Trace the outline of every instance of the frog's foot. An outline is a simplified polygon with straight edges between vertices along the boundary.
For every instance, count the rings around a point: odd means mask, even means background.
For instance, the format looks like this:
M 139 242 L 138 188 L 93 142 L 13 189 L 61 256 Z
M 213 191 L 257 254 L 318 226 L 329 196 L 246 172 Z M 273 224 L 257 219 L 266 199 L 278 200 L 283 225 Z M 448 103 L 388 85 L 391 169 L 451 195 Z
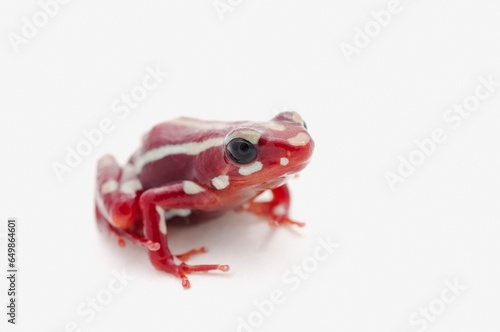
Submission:
M 98 227 L 101 231 L 108 232 L 112 237 L 116 238 L 117 242 L 120 247 L 124 247 L 126 243 L 120 231 L 111 225 L 104 217 L 97 207 L 96 208 L 96 218 Z
M 225 272 L 229 271 L 229 265 L 189 265 L 182 263 L 177 266 L 177 275 L 181 278 L 182 282 L 182 286 L 185 288 L 190 288 L 190 284 L 189 280 L 186 275 L 195 272 L 207 272 L 213 270 L 219 270 Z
M 305 226 L 305 223 L 292 220 L 288 217 L 290 202 L 290 194 L 286 185 L 272 189 L 271 192 L 273 196 L 272 200 L 263 202 L 253 200 L 245 204 L 235 211 L 244 211 L 252 213 L 260 217 L 266 218 L 271 226 L 286 225 L 295 225 L 301 227 Z
M 295 225 L 300 227 L 304 227 L 306 223 L 292 220 L 288 216 L 288 211 L 287 207 L 283 204 L 275 204 L 275 202 L 256 202 L 252 201 L 242 206 L 238 211 L 244 211 L 249 212 L 263 218 L 267 219 L 271 226 L 290 225 Z
M 215 270 L 220 270 L 218 271 L 226 272 L 230 270 L 229 265 L 189 265 L 185 263 L 182 263 L 178 265 L 170 265 L 167 270 L 163 270 L 174 275 L 182 279 L 182 286 L 187 289 L 191 287 L 190 282 L 186 275 L 191 273 L 198 272 L 207 272 Z
M 201 253 L 205 253 L 206 252 L 206 248 L 204 247 L 200 247 L 188 251 L 182 254 L 176 255 L 174 256 L 177 257 L 179 259 L 184 262 L 191 258 L 191 256 Z
M 119 230 L 123 236 L 132 242 L 147 249 L 151 251 L 156 251 L 160 249 L 160 244 L 157 242 L 152 241 L 145 238 L 132 232 Z
M 172 274 L 182 280 L 182 285 L 185 289 L 190 288 L 191 285 L 186 275 L 191 273 L 198 272 L 207 272 L 217 270 L 225 272 L 229 271 L 229 265 L 189 265 L 183 262 L 180 264 L 176 264 L 171 260 L 156 260 L 152 257 L 152 262 L 156 269 Z M 150 257 L 155 254 L 155 252 L 150 252 Z M 193 253 L 189 252 L 185 254 L 189 254 L 192 255 Z
M 117 236 L 119 246 L 124 248 L 126 244 L 125 239 L 126 239 L 134 243 L 147 249 L 152 251 L 156 251 L 160 249 L 160 243 L 152 241 L 131 232 L 114 228 L 113 226 L 108 224 L 110 230 L 113 234 Z
M 274 216 L 271 218 L 269 218 L 269 224 L 274 227 L 282 225 L 295 225 L 299 227 L 304 227 L 306 224 L 303 222 L 296 221 L 291 219 L 288 216 L 284 215 L 282 216 Z

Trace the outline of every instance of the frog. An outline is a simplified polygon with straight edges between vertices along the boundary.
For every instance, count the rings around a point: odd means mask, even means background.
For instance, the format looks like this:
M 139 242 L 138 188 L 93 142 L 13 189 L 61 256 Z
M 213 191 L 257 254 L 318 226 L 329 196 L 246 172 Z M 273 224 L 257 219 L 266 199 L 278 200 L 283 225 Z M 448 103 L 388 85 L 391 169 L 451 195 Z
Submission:
M 286 111 L 278 114 L 268 121 L 222 121 L 202 120 L 190 117 L 180 117 L 157 124 L 143 136 L 140 146 L 122 167 L 111 154 L 107 154 L 98 159 L 96 180 L 95 211 L 98 227 L 112 233 L 120 246 L 125 246 L 126 240 L 146 248 L 150 261 L 155 268 L 181 279 L 184 289 L 191 286 L 187 275 L 196 272 L 220 271 L 229 272 L 229 266 L 220 264 L 200 265 L 190 265 L 186 263 L 192 255 L 207 252 L 204 246 L 174 256 L 169 247 L 167 224 L 178 222 L 201 222 L 218 217 L 229 211 L 248 212 L 268 221 L 271 226 L 305 226 L 289 217 L 290 195 L 287 180 L 295 176 L 309 164 L 314 150 L 314 142 L 310 135 L 305 122 L 297 112 Z M 271 197 L 267 202 L 257 198 L 267 191 Z

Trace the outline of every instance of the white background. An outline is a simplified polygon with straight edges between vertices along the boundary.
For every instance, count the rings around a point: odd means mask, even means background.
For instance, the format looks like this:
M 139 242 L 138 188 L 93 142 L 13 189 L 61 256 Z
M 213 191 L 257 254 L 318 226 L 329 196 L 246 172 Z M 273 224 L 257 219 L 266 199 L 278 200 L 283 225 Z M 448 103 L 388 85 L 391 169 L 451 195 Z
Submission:
M 77 1 L 60 6 L 58 13 L 16 52 L 9 40 L 9 33 L 21 34 L 24 17 L 30 18 L 41 9 L 36 1 L 3 0 L 0 5 L 0 137 L 2 157 L 0 163 L 0 215 L 2 223 L 11 216 L 19 218 L 19 289 L 18 326 L 6 324 L 6 278 L 0 278 L 1 331 L 63 331 L 72 320 L 83 331 L 138 331 L 153 328 L 169 331 L 237 331 L 239 317 L 255 319 L 256 331 L 298 330 L 335 331 L 416 331 L 423 326 L 410 323 L 410 316 L 431 304 L 438 313 L 426 327 L 428 331 L 498 331 L 500 327 L 500 240 L 500 148 L 500 87 L 456 129 L 442 119 L 447 109 L 473 95 L 481 76 L 500 82 L 500 4 L 492 1 L 401 1 L 399 14 L 348 62 L 340 48 L 342 42 L 353 44 L 357 27 L 363 29 L 373 18 L 369 13 L 387 8 L 388 1 L 237 1 L 221 20 L 211 0 L 199 1 Z M 196 227 L 171 229 L 173 252 L 181 252 L 204 244 L 209 251 L 190 262 L 230 264 L 231 272 L 189 276 L 193 287 L 185 291 L 175 277 L 155 271 L 143 249 L 128 245 L 124 250 L 95 227 L 93 196 L 96 160 L 105 153 L 113 153 L 122 164 L 138 146 L 140 136 L 156 123 L 179 116 L 224 120 L 266 120 L 282 109 L 297 110 L 305 119 L 317 146 L 312 162 L 299 178 L 291 182 L 293 218 L 307 222 L 305 229 L 269 228 L 265 221 L 249 215 L 232 214 Z M 393 193 L 384 177 L 385 172 L 397 172 L 399 154 L 406 158 L 417 148 L 413 141 L 427 139 L 435 128 L 442 128 L 448 137 Z M 103 118 L 110 118 L 115 128 L 59 183 L 51 164 L 64 161 L 67 146 L 75 147 L 84 137 L 81 131 L 95 128 Z M 111 111 L 113 102 L 142 82 L 147 66 L 158 66 L 171 75 L 124 119 Z M 341 246 L 302 281 L 296 292 L 281 277 L 305 259 L 311 262 L 318 238 L 330 238 Z M 115 270 L 136 277 L 92 319 L 77 314 L 78 307 L 107 288 Z M 254 302 L 268 299 L 273 290 L 282 290 L 286 300 L 259 323 Z M 467 287 L 449 303 L 441 306 L 447 279 Z M 4 238 L 0 257 L 4 271 L 6 256 Z

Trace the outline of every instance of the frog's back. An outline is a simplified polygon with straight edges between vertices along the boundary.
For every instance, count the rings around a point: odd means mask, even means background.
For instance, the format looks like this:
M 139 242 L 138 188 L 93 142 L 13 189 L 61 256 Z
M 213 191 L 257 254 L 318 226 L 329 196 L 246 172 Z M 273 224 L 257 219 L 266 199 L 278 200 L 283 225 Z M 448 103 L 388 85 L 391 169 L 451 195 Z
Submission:
M 144 189 L 150 188 L 177 181 L 191 180 L 195 177 L 194 170 L 196 159 L 199 153 L 205 152 L 210 148 L 222 145 L 224 136 L 233 128 L 242 124 L 244 122 L 230 122 L 204 121 L 186 117 L 180 117 L 154 126 L 150 131 L 143 136 L 141 148 L 133 155 L 130 161 L 134 166 Z
M 220 135 L 226 133 L 233 127 L 241 123 L 242 122 L 231 122 L 205 121 L 187 117 L 181 117 L 161 123 L 153 127 L 147 134 L 143 136 L 142 148 L 145 151 L 169 144 L 172 145 L 183 144 L 187 142 L 198 142 L 203 140 L 208 137 Z

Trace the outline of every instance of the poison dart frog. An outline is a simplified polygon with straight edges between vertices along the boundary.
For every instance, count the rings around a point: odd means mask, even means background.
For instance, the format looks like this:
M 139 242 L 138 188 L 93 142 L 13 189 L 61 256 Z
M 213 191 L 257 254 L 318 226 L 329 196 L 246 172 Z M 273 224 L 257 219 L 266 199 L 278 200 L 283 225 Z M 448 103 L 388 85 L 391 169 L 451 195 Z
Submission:
M 97 163 L 97 187 L 95 199 L 97 224 L 117 237 L 120 247 L 125 245 L 125 239 L 147 248 L 150 260 L 156 269 L 169 273 L 181 279 L 183 287 L 190 288 L 190 283 L 186 275 L 193 272 L 207 272 L 212 270 L 229 271 L 229 265 L 189 265 L 184 262 L 194 254 L 205 252 L 204 246 L 179 255 L 171 254 L 168 243 L 167 223 L 182 220 L 203 220 L 212 218 L 230 210 L 250 212 L 268 220 L 272 225 L 304 225 L 289 218 L 290 196 L 286 181 L 289 176 L 301 171 L 310 161 L 314 148 L 314 143 L 301 116 L 295 112 L 282 112 L 267 122 L 228 122 L 206 121 L 185 117 L 179 118 L 156 125 L 142 138 L 142 144 L 122 168 L 111 155 L 105 155 Z M 259 202 L 254 199 L 266 190 L 271 190 L 273 198 L 267 202 Z

